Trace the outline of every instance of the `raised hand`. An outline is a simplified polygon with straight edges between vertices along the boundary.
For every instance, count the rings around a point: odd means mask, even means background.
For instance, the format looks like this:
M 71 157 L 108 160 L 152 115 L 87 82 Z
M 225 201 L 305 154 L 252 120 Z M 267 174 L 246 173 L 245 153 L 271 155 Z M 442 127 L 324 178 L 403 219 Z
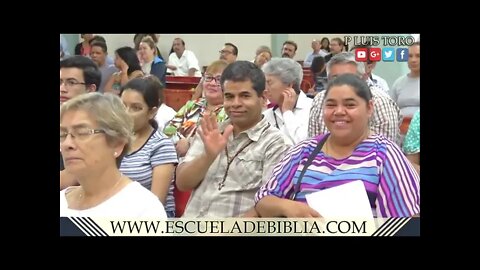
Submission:
M 127 74 L 129 66 L 128 65 L 123 59 L 119 58 L 119 64 L 121 71 L 125 73 L 126 74 Z
M 220 152 L 223 151 L 227 144 L 228 138 L 233 131 L 233 125 L 228 125 L 222 134 L 218 127 L 215 113 L 211 113 L 206 111 L 200 121 L 200 127 L 197 131 L 202 140 L 204 144 L 206 155 L 210 158 L 215 159 Z
M 283 101 L 281 109 L 283 113 L 284 112 L 290 110 L 291 112 L 295 108 L 295 104 L 296 102 L 297 96 L 293 88 L 289 87 L 289 88 L 284 89 L 282 93 L 283 97 Z

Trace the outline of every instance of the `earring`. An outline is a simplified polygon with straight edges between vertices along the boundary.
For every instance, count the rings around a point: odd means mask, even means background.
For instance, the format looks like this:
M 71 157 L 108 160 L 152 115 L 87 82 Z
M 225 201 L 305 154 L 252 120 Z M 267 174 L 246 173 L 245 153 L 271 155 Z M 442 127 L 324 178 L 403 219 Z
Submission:
M 116 152 L 114 152 L 114 156 L 117 157 L 118 155 L 118 153 Z

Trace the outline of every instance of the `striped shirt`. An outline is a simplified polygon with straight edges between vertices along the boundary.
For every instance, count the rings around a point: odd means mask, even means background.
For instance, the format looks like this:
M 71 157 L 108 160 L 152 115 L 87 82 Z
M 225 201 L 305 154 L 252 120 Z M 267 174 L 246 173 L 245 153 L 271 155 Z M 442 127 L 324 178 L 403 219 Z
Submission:
M 320 190 L 359 180 L 364 183 L 374 216 L 379 217 L 408 217 L 420 212 L 420 197 L 419 176 L 411 164 L 406 158 L 399 147 L 381 135 L 373 134 L 360 143 L 349 157 L 342 159 L 336 159 L 327 155 L 321 150 L 306 171 L 302 179 L 300 190 L 295 200 L 306 202 L 305 195 Z M 274 196 L 282 198 L 290 198 L 294 190 L 295 185 L 306 161 L 318 143 L 325 135 L 321 135 L 304 141 L 290 149 L 285 155 L 281 162 L 274 167 L 272 177 L 257 193 L 255 197 L 256 203 L 266 196 Z
M 190 218 L 223 217 L 235 217 L 243 214 L 254 207 L 254 195 L 270 176 L 273 167 L 281 158 L 288 147 L 281 132 L 270 124 L 264 118 L 252 128 L 238 134 L 235 139 L 231 133 L 226 147 L 230 158 L 234 157 L 236 153 L 240 153 L 233 160 L 227 172 L 227 157 L 225 151 L 221 152 L 209 168 L 204 179 L 193 191 L 186 207 L 183 217 Z M 190 162 L 200 155 L 205 151 L 202 139 L 196 133 L 194 141 L 185 158 L 184 162 Z M 231 123 L 229 119 L 219 125 L 221 130 Z M 223 186 L 219 191 L 219 186 L 222 182 L 226 172 L 228 173 Z M 254 141 L 243 149 L 250 141 Z
M 369 122 L 371 131 L 377 134 L 381 134 L 390 140 L 400 145 L 401 138 L 400 137 L 400 123 L 401 125 L 400 109 L 387 93 L 375 87 L 370 87 L 374 103 L 374 112 Z M 323 105 L 326 91 L 322 91 L 316 95 L 313 101 L 309 117 L 308 132 L 308 137 L 312 137 L 329 132 L 323 120 L 323 114 L 324 110 Z
M 157 130 L 154 130 L 143 146 L 138 150 L 127 155 L 122 160 L 120 170 L 121 172 L 132 180 L 136 181 L 149 190 L 151 190 L 153 169 L 157 166 L 165 164 L 174 164 L 178 163 L 176 151 L 172 141 L 162 133 Z M 173 194 L 173 175 L 172 177 L 172 181 L 170 185 L 165 207 L 165 211 L 175 211 L 175 204 Z

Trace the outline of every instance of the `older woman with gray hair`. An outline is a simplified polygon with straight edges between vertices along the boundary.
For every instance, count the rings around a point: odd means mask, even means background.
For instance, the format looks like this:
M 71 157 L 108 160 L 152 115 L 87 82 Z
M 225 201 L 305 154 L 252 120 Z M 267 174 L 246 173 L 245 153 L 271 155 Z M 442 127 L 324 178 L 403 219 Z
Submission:
M 272 58 L 269 62 L 265 63 L 262 69 L 266 77 L 266 89 L 268 93 L 270 101 L 278 105 L 265 111 L 264 114 L 268 122 L 269 122 L 277 128 L 290 140 L 292 144 L 296 144 L 301 141 L 307 138 L 308 134 L 308 121 L 312 100 L 306 96 L 304 92 L 300 89 L 300 85 L 303 78 L 303 70 L 299 63 L 289 58 Z
M 123 157 L 127 154 L 132 142 L 133 119 L 128 115 L 120 98 L 112 94 L 88 93 L 71 99 L 62 105 L 60 111 L 60 147 L 63 157 L 66 171 L 75 176 L 80 185 L 67 188 L 60 192 L 60 216 L 81 216 L 136 217 L 157 217 L 166 218 L 166 213 L 162 204 L 156 196 L 137 182 L 133 182 L 118 170 Z

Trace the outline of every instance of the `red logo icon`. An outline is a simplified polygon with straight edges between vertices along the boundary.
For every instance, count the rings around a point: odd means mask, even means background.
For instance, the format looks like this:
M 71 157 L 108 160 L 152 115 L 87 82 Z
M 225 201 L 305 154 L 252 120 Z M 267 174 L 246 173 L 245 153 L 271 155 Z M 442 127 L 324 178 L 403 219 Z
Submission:
M 367 61 L 368 49 L 366 48 L 357 48 L 355 51 L 355 60 L 358 62 L 365 62 Z
M 369 60 L 372 61 L 381 61 L 381 48 L 370 48 L 369 55 Z

